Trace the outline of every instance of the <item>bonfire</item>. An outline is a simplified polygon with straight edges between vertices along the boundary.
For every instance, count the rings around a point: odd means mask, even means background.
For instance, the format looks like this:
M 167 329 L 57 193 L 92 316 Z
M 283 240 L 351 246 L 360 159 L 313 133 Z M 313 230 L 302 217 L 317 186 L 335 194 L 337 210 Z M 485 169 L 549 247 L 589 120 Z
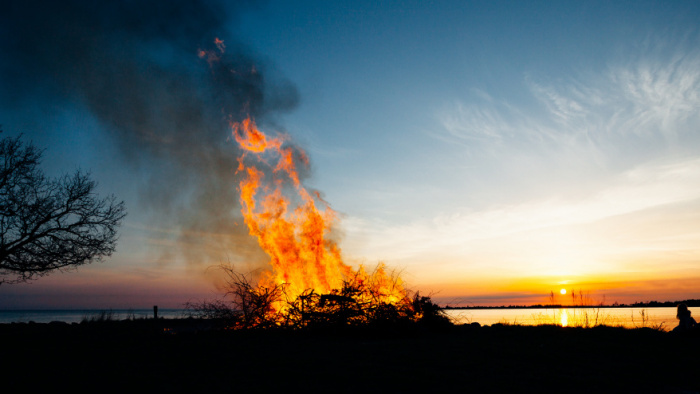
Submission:
M 382 263 L 369 272 L 363 265 L 355 269 L 344 263 L 339 244 L 329 235 L 339 216 L 317 192 L 309 192 L 300 181 L 299 166 L 308 166 L 308 158 L 304 151 L 290 143 L 286 134 L 272 136 L 261 131 L 251 116 L 239 121 L 230 121 L 232 137 L 240 147 L 237 172 L 241 179 L 239 184 L 241 212 L 250 234 L 269 257 L 269 269 L 262 272 L 257 283 L 253 284 L 251 278 L 238 273 L 231 267 L 224 268 L 228 283 L 227 292 L 236 313 L 231 313 L 226 304 L 207 304 L 209 310 L 236 316 L 238 326 L 304 326 L 312 322 L 353 324 L 400 318 L 421 319 L 429 303 L 429 298 L 414 294 L 411 298 L 399 275 L 388 272 Z M 216 39 L 217 51 L 200 51 L 199 55 L 210 63 L 218 61 L 225 49 L 223 42 Z

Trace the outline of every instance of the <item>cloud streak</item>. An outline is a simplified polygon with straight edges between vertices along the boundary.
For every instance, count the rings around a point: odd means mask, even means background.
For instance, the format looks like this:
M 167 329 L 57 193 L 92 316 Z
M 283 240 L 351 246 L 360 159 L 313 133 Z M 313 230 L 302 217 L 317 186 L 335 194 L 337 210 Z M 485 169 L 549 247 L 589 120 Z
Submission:
M 526 110 L 506 101 L 498 101 L 489 97 L 469 104 L 458 102 L 451 108 L 442 112 L 439 117 L 446 134 L 436 136 L 450 142 L 462 143 L 475 150 L 497 146 L 504 148 L 531 147 L 543 146 L 548 149 L 592 145 L 599 149 L 608 143 L 619 144 L 621 138 L 635 136 L 648 138 L 663 137 L 672 142 L 695 131 L 694 126 L 700 118 L 700 55 L 696 52 L 666 59 L 642 60 L 630 65 L 615 65 L 602 72 L 591 77 L 554 84 L 534 81 L 530 76 L 525 81 L 531 95 L 541 106 L 538 111 Z
M 493 207 L 480 211 L 443 214 L 425 222 L 416 222 L 397 227 L 391 225 L 351 218 L 350 232 L 361 232 L 363 228 L 372 228 L 364 241 L 371 245 L 367 249 L 375 249 L 367 254 L 400 260 L 408 258 L 419 251 L 458 249 L 480 240 L 498 238 L 545 228 L 562 227 L 597 222 L 613 217 L 651 209 L 662 206 L 700 199 L 700 158 L 684 162 L 660 165 L 647 165 L 636 168 L 621 175 L 613 186 L 599 191 L 590 198 L 579 201 L 566 201 L 556 198 Z
M 421 278 L 437 277 L 431 270 L 460 277 L 502 269 L 517 272 L 561 273 L 626 271 L 624 264 L 640 257 L 640 240 L 625 238 L 617 245 L 606 242 L 602 234 L 637 234 L 658 248 L 646 257 L 654 260 L 662 253 L 670 253 L 667 241 L 679 226 L 689 226 L 683 218 L 666 214 L 673 207 L 695 207 L 700 200 L 700 139 L 697 130 L 700 119 L 700 54 L 696 52 L 665 58 L 647 58 L 625 65 L 614 65 L 598 73 L 558 82 L 535 82 L 531 76 L 524 81 L 533 101 L 525 105 L 497 99 L 485 92 L 479 92 L 471 102 L 460 101 L 439 113 L 441 130 L 432 132 L 432 136 L 453 146 L 458 145 L 465 173 L 484 181 L 485 188 L 495 184 L 491 201 L 478 201 L 434 216 L 430 219 L 395 225 L 375 219 L 348 218 L 348 249 L 357 255 L 417 267 L 422 263 L 431 268 L 420 271 Z M 673 247 L 700 258 L 700 227 L 681 239 L 674 236 Z M 651 227 L 652 211 L 667 216 L 666 227 Z M 684 258 L 668 262 L 664 269 L 685 267 Z

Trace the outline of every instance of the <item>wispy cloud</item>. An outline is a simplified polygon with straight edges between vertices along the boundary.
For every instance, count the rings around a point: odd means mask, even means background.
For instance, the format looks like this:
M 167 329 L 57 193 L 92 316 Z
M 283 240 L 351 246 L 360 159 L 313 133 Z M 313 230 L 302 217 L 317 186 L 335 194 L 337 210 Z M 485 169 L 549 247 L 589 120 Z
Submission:
M 364 244 L 370 255 L 402 259 L 420 251 L 460 249 L 465 245 L 481 240 L 497 238 L 544 228 L 560 227 L 597 222 L 612 217 L 650 209 L 670 204 L 700 199 L 700 159 L 693 159 L 686 162 L 640 166 L 619 176 L 615 184 L 594 194 L 591 198 L 580 201 L 565 201 L 555 198 L 538 201 L 524 201 L 518 204 L 496 206 L 480 211 L 455 212 L 438 216 L 426 221 L 397 226 L 384 223 L 350 218 L 346 224 L 355 230 L 363 228 L 367 236 Z
M 526 78 L 525 83 L 533 99 L 541 105 L 540 112 L 529 111 L 505 100 L 499 101 L 482 94 L 474 95 L 477 99 L 467 103 L 460 101 L 440 112 L 438 116 L 445 133 L 436 137 L 458 143 L 465 143 L 473 149 L 494 148 L 494 143 L 504 148 L 528 145 L 545 145 L 547 149 L 577 145 L 593 144 L 599 147 L 609 143 L 620 143 L 619 138 L 634 135 L 640 137 L 661 136 L 674 139 L 680 134 L 696 132 L 695 126 L 700 118 L 700 54 L 695 53 L 675 56 L 669 59 L 642 59 L 632 64 L 610 66 L 607 70 L 557 83 L 536 81 L 531 77 Z
M 474 163 L 479 170 L 470 177 L 497 178 L 495 182 L 482 182 L 489 187 L 498 187 L 498 195 L 507 195 L 509 199 L 481 201 L 472 206 L 448 206 L 438 215 L 398 225 L 376 219 L 348 217 L 344 222 L 348 235 L 346 250 L 369 259 L 382 259 L 409 265 L 428 262 L 433 269 L 442 261 L 453 261 L 451 268 L 455 275 L 470 269 L 500 269 L 520 271 L 561 261 L 572 261 L 591 266 L 629 259 L 641 248 L 629 239 L 618 245 L 607 243 L 598 232 L 609 220 L 627 215 L 638 220 L 615 221 L 614 231 L 636 233 L 646 226 L 644 219 L 649 212 L 700 200 L 700 135 L 696 126 L 700 123 L 700 53 L 672 57 L 641 59 L 631 63 L 614 65 L 598 72 L 559 82 L 524 80 L 533 102 L 519 104 L 496 98 L 485 92 L 475 92 L 473 101 L 458 101 L 438 114 L 442 129 L 432 134 L 435 138 L 461 147 L 464 172 Z M 675 237 L 674 247 L 681 247 L 691 254 L 699 254 L 700 231 L 699 227 L 682 239 Z M 648 237 L 662 239 L 678 224 L 669 217 L 667 227 L 645 231 Z M 523 163 L 539 163 L 524 169 Z
M 700 56 L 696 55 L 678 55 L 671 59 L 644 60 L 630 65 L 619 65 L 610 67 L 608 71 L 586 81 L 574 80 L 556 86 L 540 84 L 530 81 L 529 85 L 533 95 L 548 109 L 551 120 L 563 126 L 562 132 L 579 134 L 584 130 L 593 132 L 601 139 L 610 134 L 634 134 L 645 136 L 657 133 L 669 136 L 689 131 L 687 123 L 690 119 L 698 117 L 700 105 Z
M 700 58 L 678 55 L 666 63 L 650 62 L 644 62 L 631 69 L 619 67 L 612 70 L 609 79 L 621 89 L 622 99 L 629 103 L 627 121 L 623 123 L 621 129 L 628 132 L 649 132 L 658 131 L 662 133 L 674 133 L 682 131 L 678 129 L 681 124 L 692 118 L 697 117 L 700 106 Z

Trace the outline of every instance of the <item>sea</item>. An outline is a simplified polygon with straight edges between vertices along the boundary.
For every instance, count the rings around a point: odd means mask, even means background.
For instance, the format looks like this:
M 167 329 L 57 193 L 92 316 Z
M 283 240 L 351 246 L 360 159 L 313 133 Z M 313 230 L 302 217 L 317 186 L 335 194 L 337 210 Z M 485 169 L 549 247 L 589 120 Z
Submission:
M 553 324 L 568 327 L 591 327 L 599 325 L 618 326 L 629 328 L 647 327 L 669 331 L 678 324 L 675 307 L 623 308 L 508 308 L 486 309 L 449 309 L 444 311 L 455 324 L 465 324 L 478 323 L 482 326 L 496 324 L 533 325 Z M 86 320 L 97 320 L 107 318 L 114 320 L 151 318 L 155 315 L 153 309 L 126 309 L 104 310 L 82 309 L 80 310 L 0 310 L 0 323 L 45 323 L 54 322 L 79 323 Z M 188 309 L 158 309 L 158 318 L 180 318 L 188 316 Z M 700 307 L 690 307 L 690 311 L 696 319 L 700 316 Z
M 31 322 L 38 323 L 63 322 L 68 323 L 79 323 L 85 320 L 91 320 L 108 319 L 116 320 L 154 318 L 154 309 L 112 309 L 105 310 L 87 309 L 50 309 L 48 310 L 0 310 L 0 324 L 7 323 L 27 323 Z M 186 317 L 188 311 L 184 309 L 162 309 L 158 308 L 158 318 L 177 318 Z
M 445 311 L 454 323 L 459 324 L 478 323 L 482 325 L 503 324 L 536 325 L 550 324 L 568 327 L 593 327 L 598 325 L 617 326 L 629 328 L 639 328 L 646 327 L 670 331 L 679 324 L 676 315 L 677 309 L 673 307 L 619 308 L 604 307 L 596 308 L 575 308 L 512 308 L 484 309 L 450 309 Z M 693 317 L 697 319 L 700 314 L 700 307 L 689 308 Z

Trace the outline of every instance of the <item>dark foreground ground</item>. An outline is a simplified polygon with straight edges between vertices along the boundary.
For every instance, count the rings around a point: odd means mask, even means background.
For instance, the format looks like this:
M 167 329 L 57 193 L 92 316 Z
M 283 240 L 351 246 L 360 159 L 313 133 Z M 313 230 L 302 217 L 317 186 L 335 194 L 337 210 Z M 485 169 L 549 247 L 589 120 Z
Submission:
M 135 320 L 98 322 L 78 324 L 0 324 L 2 392 L 64 392 L 175 392 L 212 393 L 281 392 L 333 393 L 470 392 L 545 392 L 560 393 L 585 392 L 700 393 L 700 335 L 679 335 L 645 329 L 598 328 L 588 329 L 555 327 L 501 326 L 482 327 L 458 326 L 436 329 L 417 328 L 310 332 L 254 332 L 202 330 L 201 322 L 165 320 Z

